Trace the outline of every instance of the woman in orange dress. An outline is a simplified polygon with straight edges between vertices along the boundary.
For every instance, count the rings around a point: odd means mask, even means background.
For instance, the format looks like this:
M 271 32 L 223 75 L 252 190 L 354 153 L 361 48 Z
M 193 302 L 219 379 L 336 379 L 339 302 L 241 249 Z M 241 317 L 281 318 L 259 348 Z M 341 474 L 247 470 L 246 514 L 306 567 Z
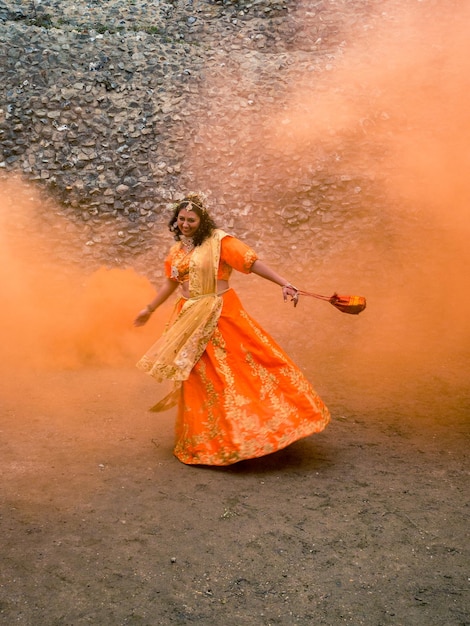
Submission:
M 276 343 L 246 312 L 236 294 L 228 285 L 232 269 L 245 273 L 254 273 L 281 286 L 284 302 L 289 298 L 297 304 L 298 291 L 286 280 L 258 259 L 256 252 L 236 238 L 217 228 L 198 195 L 190 194 L 177 204 L 169 224 L 177 242 L 171 249 L 165 263 L 166 279 L 151 303 L 138 314 L 134 324 L 140 326 L 146 323 L 153 312 L 179 287 L 182 294 L 176 305 L 174 316 L 161 337 L 136 365 L 160 381 L 169 380 L 173 382 L 173 391 L 155 406 L 153 410 L 164 410 L 178 403 L 174 455 L 185 464 L 226 465 L 275 452 L 302 438 L 323 430 L 330 419 L 329 411 L 300 370 Z

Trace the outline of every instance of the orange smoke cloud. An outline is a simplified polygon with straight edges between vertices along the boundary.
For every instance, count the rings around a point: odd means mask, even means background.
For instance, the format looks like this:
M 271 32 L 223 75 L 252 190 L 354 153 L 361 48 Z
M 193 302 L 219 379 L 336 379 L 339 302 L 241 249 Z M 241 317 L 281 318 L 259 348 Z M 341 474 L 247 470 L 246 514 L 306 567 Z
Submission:
M 131 269 L 101 269 L 88 273 L 72 267 L 64 267 L 52 261 L 48 252 L 54 247 L 54 241 L 45 233 L 33 233 L 39 211 L 40 200 L 33 190 L 24 193 L 24 187 L 17 182 L 4 182 L 0 194 L 0 279 L 2 287 L 2 306 L 0 310 L 0 340 L 3 355 L 2 367 L 10 371 L 57 367 L 73 368 L 89 365 L 120 365 L 131 362 L 141 354 L 159 331 L 155 328 L 161 324 L 157 317 L 144 329 L 135 330 L 131 324 L 137 312 L 152 297 L 153 289 L 148 280 Z
M 294 313 L 268 307 L 272 291 L 263 283 L 256 292 L 256 279 L 243 277 L 246 306 L 305 367 L 319 368 L 333 353 L 331 381 L 323 380 L 324 388 L 335 382 L 338 371 L 347 372 L 370 382 L 376 375 L 379 390 L 389 377 L 392 387 L 408 365 L 414 373 L 426 364 L 442 373 L 443 364 L 453 372 L 470 350 L 469 295 L 466 287 L 470 270 L 468 238 L 470 228 L 469 125 L 470 42 L 466 30 L 470 15 L 468 3 L 441 3 L 439 10 L 426 3 L 404 3 L 402 11 L 383 20 L 383 28 L 376 27 L 357 37 L 357 44 L 345 46 L 327 71 L 311 73 L 292 82 L 290 101 L 272 118 L 250 117 L 250 138 L 260 137 L 259 152 L 290 154 L 296 169 L 304 167 L 307 182 L 321 149 L 323 175 L 328 176 L 328 162 L 335 166 L 333 176 L 354 175 L 384 189 L 379 205 L 365 195 L 358 215 L 344 211 L 345 221 L 358 219 L 349 239 L 348 229 L 342 230 L 342 246 L 326 251 L 321 267 L 317 250 L 314 259 L 304 258 L 278 269 L 302 289 L 323 293 L 357 293 L 368 297 L 368 309 L 357 318 L 342 315 L 326 304 L 304 300 Z M 69 268 L 65 274 L 48 261 L 46 252 L 30 254 L 37 243 L 26 224 L 15 234 L 5 217 L 14 213 L 16 220 L 35 212 L 34 202 L 19 206 L 1 194 L 0 277 L 5 296 L 0 316 L 0 335 L 7 364 L 77 367 L 95 363 L 129 363 L 150 345 L 163 324 L 157 318 L 137 333 L 131 325 L 137 309 L 151 297 L 152 286 L 132 270 L 101 270 L 90 276 Z M 223 172 L 236 168 L 236 184 L 249 190 L 254 166 L 244 154 L 245 145 L 234 140 L 232 128 L 223 127 L 224 115 L 217 116 L 221 126 L 200 125 L 211 159 L 193 159 L 191 166 L 197 188 L 210 190 L 215 185 L 213 164 Z M 249 229 L 261 238 L 268 237 L 264 215 L 250 215 Z M 207 93 L 219 86 L 208 77 Z M 311 238 L 315 247 L 315 235 L 303 230 L 301 236 Z M 228 109 L 233 105 L 224 83 Z M 230 153 L 219 149 L 230 141 Z M 211 111 L 209 98 L 202 117 Z

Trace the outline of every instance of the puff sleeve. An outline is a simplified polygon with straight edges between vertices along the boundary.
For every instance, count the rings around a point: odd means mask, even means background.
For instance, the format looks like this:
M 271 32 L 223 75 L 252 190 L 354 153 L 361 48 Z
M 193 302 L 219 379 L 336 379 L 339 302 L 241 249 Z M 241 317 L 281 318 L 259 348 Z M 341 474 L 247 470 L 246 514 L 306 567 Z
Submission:
M 257 253 L 247 245 L 235 237 L 228 235 L 221 240 L 221 253 L 220 255 L 221 265 L 226 265 L 236 270 L 246 274 L 250 273 L 253 264 L 258 258 Z

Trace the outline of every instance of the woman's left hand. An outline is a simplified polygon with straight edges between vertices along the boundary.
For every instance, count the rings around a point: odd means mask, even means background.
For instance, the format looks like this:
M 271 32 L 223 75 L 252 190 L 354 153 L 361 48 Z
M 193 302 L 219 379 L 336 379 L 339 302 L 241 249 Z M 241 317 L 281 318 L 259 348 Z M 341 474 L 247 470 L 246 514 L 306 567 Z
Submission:
M 294 305 L 294 307 L 296 307 L 298 303 L 299 298 L 299 294 L 297 289 L 293 286 L 289 284 L 282 286 L 282 290 L 284 302 L 287 302 L 289 296 Z

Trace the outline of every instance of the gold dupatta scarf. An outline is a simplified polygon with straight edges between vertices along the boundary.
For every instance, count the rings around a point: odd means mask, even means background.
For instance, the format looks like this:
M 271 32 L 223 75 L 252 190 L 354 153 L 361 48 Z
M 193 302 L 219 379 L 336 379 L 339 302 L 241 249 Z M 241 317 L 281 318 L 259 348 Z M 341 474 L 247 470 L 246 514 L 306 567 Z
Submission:
M 170 322 L 164 333 L 139 361 L 136 366 L 160 381 L 167 380 L 173 381 L 173 390 L 153 407 L 151 411 L 161 411 L 166 410 L 177 403 L 182 381 L 187 380 L 192 369 L 203 353 L 216 327 L 221 312 L 223 301 L 217 293 L 217 274 L 220 256 L 221 239 L 227 234 L 217 228 L 211 236 L 193 250 L 189 266 L 189 283 L 190 297 L 186 299 L 180 311 L 172 323 Z

